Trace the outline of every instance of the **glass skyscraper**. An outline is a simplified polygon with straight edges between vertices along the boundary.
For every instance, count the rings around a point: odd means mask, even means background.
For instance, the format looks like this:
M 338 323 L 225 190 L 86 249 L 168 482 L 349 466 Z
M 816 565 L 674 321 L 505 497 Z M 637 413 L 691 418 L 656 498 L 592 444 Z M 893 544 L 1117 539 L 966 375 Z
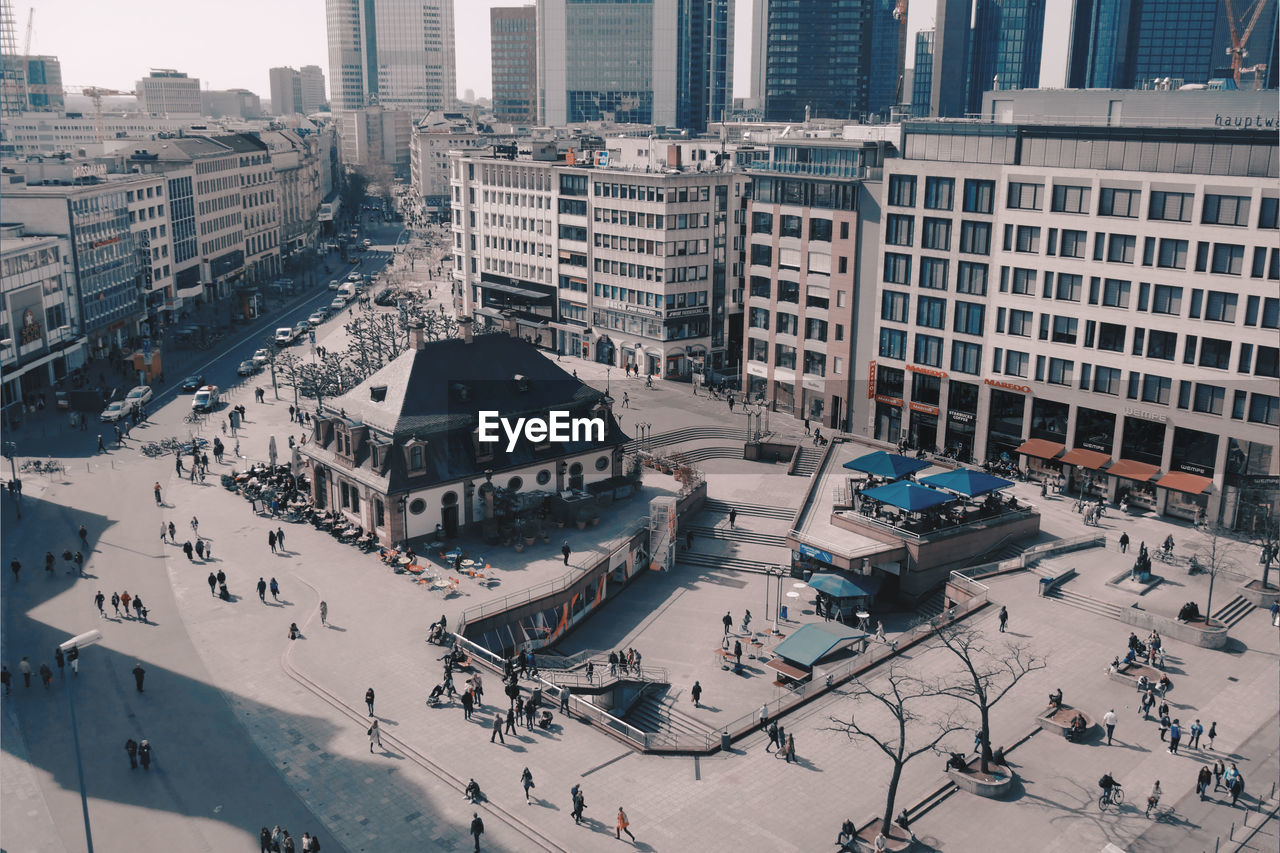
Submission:
M 912 117 L 929 117 L 933 77 L 933 56 L 935 31 L 931 29 L 918 31 L 916 35 L 911 104 Z
M 978 0 L 973 33 L 972 52 L 972 70 L 969 91 L 969 112 L 980 110 L 982 93 L 995 89 L 1038 88 L 1044 25 L 1044 0 Z
M 499 121 L 529 124 L 536 123 L 537 113 L 536 61 L 536 10 L 534 6 L 496 8 L 490 9 L 492 81 L 493 91 L 492 103 L 495 116 Z
M 408 110 L 415 119 L 432 109 L 447 109 L 453 105 L 456 93 L 453 0 L 325 0 L 330 65 L 331 107 L 334 111 L 355 110 L 376 103 L 390 109 Z

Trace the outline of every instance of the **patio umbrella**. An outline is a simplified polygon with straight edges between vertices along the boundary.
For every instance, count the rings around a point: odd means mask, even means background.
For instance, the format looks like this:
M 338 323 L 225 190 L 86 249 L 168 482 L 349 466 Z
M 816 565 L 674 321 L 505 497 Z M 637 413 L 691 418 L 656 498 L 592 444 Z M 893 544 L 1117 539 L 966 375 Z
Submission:
M 963 468 L 922 478 L 919 482 L 924 485 L 955 492 L 959 494 L 972 497 L 1007 488 L 1013 485 L 1012 481 L 991 475 L 981 471 Z
M 842 575 L 831 573 L 820 573 L 812 576 L 808 582 L 811 587 L 834 598 L 846 598 L 862 596 L 868 594 L 861 587 Z
M 277 445 L 274 435 L 270 437 L 268 450 L 269 458 L 269 463 L 272 468 L 276 467 L 277 457 Z
M 867 490 L 862 493 L 865 497 L 908 511 L 915 512 L 954 501 L 956 497 L 933 489 L 910 482 L 902 481 Z
M 845 463 L 843 467 L 852 470 L 865 472 L 873 475 L 890 479 L 897 479 L 919 470 L 929 467 L 931 463 L 896 454 L 890 454 L 884 451 L 876 451 Z

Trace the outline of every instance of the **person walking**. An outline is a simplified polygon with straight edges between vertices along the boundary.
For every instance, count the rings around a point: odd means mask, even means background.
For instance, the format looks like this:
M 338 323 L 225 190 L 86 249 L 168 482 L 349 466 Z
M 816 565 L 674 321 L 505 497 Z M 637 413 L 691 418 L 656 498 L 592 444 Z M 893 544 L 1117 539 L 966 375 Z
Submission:
M 138 743 L 131 738 L 126 740 L 125 748 L 129 758 L 131 769 L 137 769 L 138 765 L 137 759 L 138 749 Z
M 1162 742 L 1166 742 L 1166 735 L 1171 727 L 1172 723 L 1167 714 L 1164 714 L 1159 717 L 1159 737 Z
M 100 589 L 94 597 L 94 603 L 99 611 L 100 617 L 105 619 L 104 605 L 105 597 Z
M 276 545 L 277 539 L 276 534 L 274 530 L 268 532 L 268 541 L 270 549 L 273 554 L 276 553 Z
M 171 543 L 176 543 L 176 528 L 173 522 L 171 520 L 168 524 L 168 529 L 169 539 Z
M 785 760 L 788 764 L 795 760 L 795 753 L 794 734 L 788 734 L 787 737 L 785 751 Z
M 190 522 L 190 525 L 192 529 L 194 534 L 198 535 L 198 530 L 199 522 L 197 517 L 193 516 Z
M 138 661 L 133 669 L 132 673 L 135 679 L 136 688 L 137 692 L 141 693 L 144 692 L 143 683 L 144 685 L 145 670 Z
M 280 589 L 277 580 L 273 577 L 269 583 L 269 588 L 274 600 L 278 602 Z
M 525 767 L 520 778 L 521 783 L 527 804 L 532 804 L 529 791 L 534 788 L 535 784 L 529 767 Z
M 514 708 L 509 708 L 507 712 L 505 720 L 504 731 L 515 736 L 517 735 L 516 728 L 516 724 L 517 716 Z
M 278 527 L 276 530 L 276 541 L 278 549 L 283 553 L 285 550 L 285 533 L 282 527 Z
M 368 708 L 368 716 L 372 717 L 375 716 L 374 710 L 375 694 L 374 688 L 370 687 L 367 690 L 364 698 Z
M 60 678 L 64 676 L 65 657 L 60 646 L 55 648 L 54 656 L 55 658 L 55 663 L 58 669 Z
M 143 604 L 140 597 L 135 595 L 133 601 L 133 605 L 136 616 L 137 619 L 145 623 L 147 620 L 147 609 Z
M 1174 719 L 1169 731 L 1169 754 L 1177 755 L 1182 733 L 1179 719 Z
M 563 556 L 563 561 L 566 566 L 569 564 L 569 558 L 571 554 L 571 548 L 566 538 L 562 545 L 561 552 Z
M 762 705 L 758 714 L 760 729 L 763 730 L 767 727 L 769 720 L 769 716 L 767 703 Z
M 1111 745 L 1114 731 L 1117 719 L 1114 709 L 1110 709 L 1103 717 L 1103 723 L 1105 727 L 1107 740 L 1107 744 Z
M 39 670 L 40 679 L 45 690 L 48 690 L 53 678 L 51 670 L 47 663 L 41 663 Z
M 629 829 L 629 820 L 622 806 L 619 806 L 616 823 L 616 837 L 620 840 L 621 835 L 624 831 L 634 843 L 636 838 Z
M 79 537 L 82 543 L 82 548 L 89 551 L 88 547 L 87 538 L 88 534 L 85 525 L 81 524 L 79 527 L 78 532 Z
M 113 592 L 113 594 L 111 598 L 111 602 L 116 616 L 120 616 L 119 610 L 119 606 L 121 601 L 120 597 L 118 593 Z
M 580 825 L 583 817 L 583 810 L 586 808 L 584 794 L 580 785 L 575 784 L 571 790 L 571 794 L 573 805 L 571 813 L 576 823 Z
M 702 693 L 702 688 L 699 681 L 695 681 L 695 683 L 691 689 L 691 696 L 694 702 L 696 708 L 700 708 L 700 700 Z
M 571 690 L 569 686 L 566 685 L 561 687 L 559 696 L 560 698 L 560 712 L 564 715 L 568 716 L 570 707 Z
M 148 770 L 152 761 L 152 747 L 147 739 L 143 739 L 139 744 L 138 749 L 138 759 L 144 770 Z
M 1002 605 L 998 615 L 999 623 L 999 632 L 1006 632 L 1008 617 L 1008 612 L 1006 607 Z
M 472 693 L 470 689 L 464 691 L 461 698 L 461 702 L 464 712 L 464 720 L 470 720 L 474 705 L 474 701 Z
M 22 674 L 25 688 L 29 688 L 31 685 L 31 667 L 28 656 L 23 656 L 18 665 L 20 673 Z
M 189 540 L 184 542 L 183 549 L 185 555 L 190 562 L 194 562 L 193 554 L 194 550 L 192 543 Z
M 1197 717 L 1190 728 L 1190 733 L 1189 746 L 1193 748 L 1199 748 L 1199 741 L 1204 729 Z
M 1244 789 L 1244 780 L 1234 761 L 1224 775 L 1224 781 L 1230 793 L 1232 807 L 1236 806 L 1239 798 L 1242 794 Z
M 1200 768 L 1197 778 L 1196 790 L 1199 797 L 1202 801 L 1206 798 L 1206 794 L 1209 782 L 1213 781 L 1213 772 L 1207 764 Z
M 1123 554 L 1127 553 L 1127 549 L 1130 541 L 1127 531 L 1122 533 L 1119 539 L 1119 543 L 1121 552 Z
M 1214 791 L 1216 792 L 1222 785 L 1222 778 L 1224 774 L 1224 763 L 1220 760 L 1218 760 L 1213 763 L 1212 770 L 1214 777 Z
M 196 555 L 204 562 L 206 559 L 206 548 L 203 539 L 198 537 L 195 544 Z
M 319 608 L 321 623 L 323 627 L 328 627 L 327 622 L 328 606 L 326 601 L 322 600 L 319 605 Z
M 269 829 L 265 826 L 260 829 L 260 853 L 273 853 L 273 846 L 271 833 Z
M 153 490 L 155 501 L 157 506 L 162 506 L 162 494 L 160 485 L 157 480 L 153 485 Z
M 729 634 L 733 623 L 731 612 L 727 611 L 722 620 L 725 637 Z
M 379 724 L 378 720 L 374 719 L 367 731 L 370 743 L 370 752 L 374 753 L 374 748 L 376 745 L 380 751 L 383 748 L 381 742 Z
M 67 659 L 71 666 L 73 671 L 73 675 L 78 676 L 78 668 L 79 652 L 77 646 L 72 646 L 67 653 Z
M 769 742 L 766 746 L 766 752 L 771 752 L 773 747 L 778 747 L 778 732 L 779 730 L 776 721 L 774 721 L 769 724 L 767 731 Z
M 267 589 L 267 583 L 261 576 L 257 584 L 257 591 L 260 599 L 265 605 L 265 596 Z M 210 580 L 211 590 L 216 580 L 216 579 L 211 573 Z
M 1214 740 L 1217 735 L 1216 728 L 1216 721 L 1212 721 L 1207 735 L 1208 739 L 1208 748 L 1213 751 L 1214 748 Z
M 736 507 L 731 508 L 728 516 L 731 529 L 736 526 L 736 520 L 738 513 Z
M 121 604 L 124 609 L 124 614 L 125 618 L 129 618 L 129 612 L 132 598 L 126 590 L 121 593 L 120 598 Z
M 493 743 L 496 737 L 504 746 L 505 744 L 505 739 L 502 732 L 503 718 L 499 715 L 495 714 L 493 721 L 490 742 Z
M 471 822 L 469 831 L 474 840 L 474 849 L 477 853 L 480 849 L 480 838 L 484 831 L 484 827 L 483 822 L 477 813 L 473 812 L 473 818 Z

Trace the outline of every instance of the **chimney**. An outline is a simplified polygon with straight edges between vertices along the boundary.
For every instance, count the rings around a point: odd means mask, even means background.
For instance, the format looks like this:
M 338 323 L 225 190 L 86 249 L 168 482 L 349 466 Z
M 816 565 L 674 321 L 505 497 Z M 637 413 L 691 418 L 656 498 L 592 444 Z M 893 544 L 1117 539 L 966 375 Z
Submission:
M 458 319 L 458 325 L 462 340 L 466 343 L 470 344 L 473 340 L 472 325 L 473 327 L 473 318 L 469 317 L 463 317 Z
M 414 350 L 421 350 L 425 348 L 426 339 L 424 326 L 421 320 L 414 319 L 409 322 L 409 334 L 410 348 Z

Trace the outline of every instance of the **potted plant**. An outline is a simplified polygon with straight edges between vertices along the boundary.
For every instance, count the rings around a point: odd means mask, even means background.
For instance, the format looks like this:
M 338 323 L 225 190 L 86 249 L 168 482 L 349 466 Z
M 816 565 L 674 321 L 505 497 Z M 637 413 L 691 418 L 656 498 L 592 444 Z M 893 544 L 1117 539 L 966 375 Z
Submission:
M 592 516 L 589 510 L 583 508 L 578 510 L 575 516 L 575 524 L 578 530 L 583 530 L 584 529 Z
M 535 543 L 537 534 L 537 525 L 530 519 L 523 519 L 519 524 L 519 532 L 525 546 L 531 546 Z

